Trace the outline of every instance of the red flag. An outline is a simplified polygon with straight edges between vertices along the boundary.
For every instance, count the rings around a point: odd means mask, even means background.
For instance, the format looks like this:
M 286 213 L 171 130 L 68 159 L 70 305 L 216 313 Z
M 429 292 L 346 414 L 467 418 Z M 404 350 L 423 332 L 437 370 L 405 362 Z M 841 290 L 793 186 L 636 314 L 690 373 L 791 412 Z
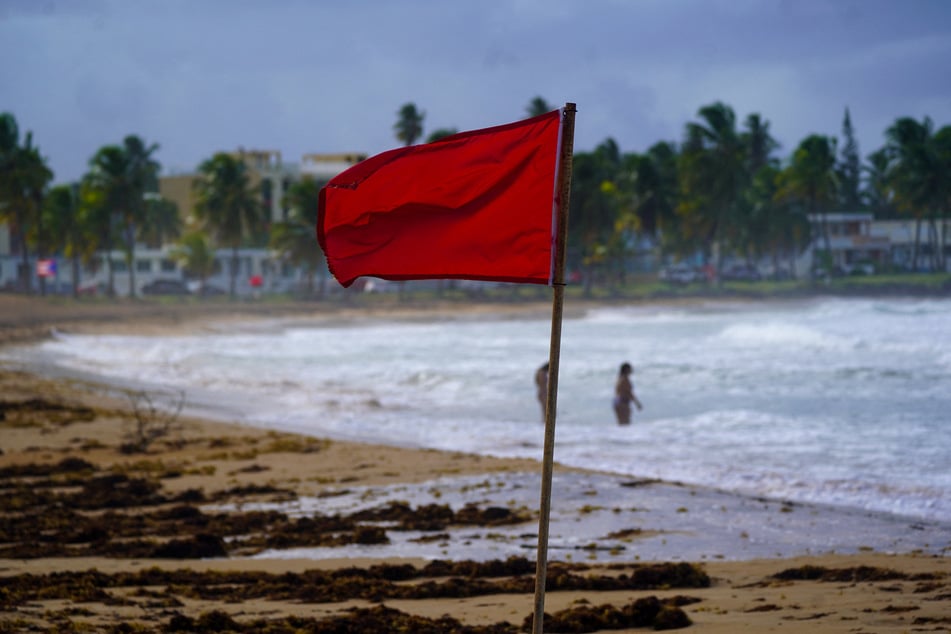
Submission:
M 459 133 L 430 143 L 391 150 L 362 161 L 333 178 L 320 192 L 317 234 L 332 273 L 344 287 L 350 286 L 358 276 L 372 276 L 392 280 L 452 278 L 546 284 L 551 282 L 555 232 L 556 179 L 562 112 L 558 110 L 534 118 L 495 127 Z

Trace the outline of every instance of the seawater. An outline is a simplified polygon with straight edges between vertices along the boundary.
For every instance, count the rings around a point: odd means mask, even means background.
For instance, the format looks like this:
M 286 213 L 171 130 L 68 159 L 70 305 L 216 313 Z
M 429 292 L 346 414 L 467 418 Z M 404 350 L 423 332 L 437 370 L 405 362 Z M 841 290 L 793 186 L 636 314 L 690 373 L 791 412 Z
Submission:
M 951 299 L 829 299 L 797 302 L 707 303 L 599 308 L 563 321 L 555 458 L 560 463 L 637 477 L 663 479 L 749 495 L 891 513 L 951 522 Z M 550 320 L 477 316 L 424 321 L 357 319 L 345 323 L 277 323 L 184 336 L 61 336 L 38 345 L 3 351 L 3 358 L 96 374 L 114 381 L 184 391 L 189 402 L 226 418 L 257 426 L 337 438 L 503 456 L 541 458 L 544 430 L 532 380 L 535 369 L 548 358 Z M 633 363 L 635 390 L 645 406 L 629 427 L 616 426 L 610 404 L 617 368 L 624 360 Z

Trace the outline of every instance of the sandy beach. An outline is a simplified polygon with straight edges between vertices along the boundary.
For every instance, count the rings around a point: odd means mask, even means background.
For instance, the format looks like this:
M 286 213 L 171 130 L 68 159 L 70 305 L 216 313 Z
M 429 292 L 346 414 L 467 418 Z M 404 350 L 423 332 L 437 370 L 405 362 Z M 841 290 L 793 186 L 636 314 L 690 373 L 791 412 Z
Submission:
M 517 632 L 529 627 L 533 604 L 534 566 L 537 508 L 531 502 L 540 467 L 537 462 L 313 438 L 163 412 L 152 395 L 82 380 L 45 377 L 37 369 L 0 366 L 0 632 L 126 631 L 347 632 Z M 951 632 L 951 568 L 946 529 L 864 514 L 845 515 L 766 500 L 752 510 L 742 501 L 715 500 L 721 513 L 744 525 L 732 532 L 700 534 L 697 509 L 712 505 L 717 492 L 685 489 L 673 483 L 622 482 L 610 476 L 560 468 L 557 475 L 577 488 L 578 501 L 561 514 L 562 527 L 575 522 L 579 543 L 555 542 L 549 554 L 546 631 L 581 632 L 687 628 L 704 632 Z M 294 319 L 348 319 L 356 309 L 303 304 L 91 304 L 0 296 L 0 345 L 37 341 L 52 331 L 168 333 L 229 320 Z M 784 556 L 758 527 L 777 524 L 801 532 L 854 531 L 861 540 L 890 547 L 857 547 L 854 553 Z M 642 487 L 653 487 L 651 501 L 669 500 L 638 525 L 606 523 L 627 508 L 599 509 L 582 499 L 600 500 L 613 485 L 633 496 Z M 545 315 L 547 304 L 401 308 L 407 319 L 464 310 Z M 669 559 L 642 560 L 636 546 L 645 539 L 668 544 Z M 499 558 L 485 558 L 497 543 Z M 481 485 L 487 492 L 463 496 Z M 467 548 L 483 556 L 465 559 Z M 693 525 L 677 521 L 690 514 Z

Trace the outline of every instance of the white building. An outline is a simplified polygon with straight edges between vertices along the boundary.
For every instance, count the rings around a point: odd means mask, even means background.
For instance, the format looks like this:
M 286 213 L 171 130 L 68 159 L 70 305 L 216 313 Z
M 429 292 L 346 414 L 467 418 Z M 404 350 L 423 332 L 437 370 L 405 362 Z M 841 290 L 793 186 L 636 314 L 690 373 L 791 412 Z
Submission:
M 885 238 L 890 246 L 889 263 L 899 270 L 911 270 L 914 266 L 915 246 L 918 242 L 918 257 L 917 268 L 921 271 L 931 271 L 933 267 L 933 244 L 930 234 L 931 229 L 927 221 L 919 223 L 913 220 L 883 220 L 873 222 L 871 231 L 873 236 Z M 946 272 L 951 272 L 951 218 L 937 221 L 935 228 L 938 232 L 939 244 L 943 250 L 943 260 Z

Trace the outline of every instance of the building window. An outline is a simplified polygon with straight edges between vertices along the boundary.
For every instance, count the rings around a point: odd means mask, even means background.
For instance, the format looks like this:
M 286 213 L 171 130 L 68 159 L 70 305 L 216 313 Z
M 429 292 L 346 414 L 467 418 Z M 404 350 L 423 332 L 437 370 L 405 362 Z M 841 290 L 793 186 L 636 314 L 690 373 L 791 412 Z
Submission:
M 151 260 L 145 259 L 140 259 L 136 261 L 136 272 L 141 273 L 152 273 L 152 264 Z
M 160 261 L 160 268 L 161 272 L 166 273 L 172 273 L 176 272 L 176 266 L 175 262 L 169 259 L 165 258 Z
M 111 266 L 113 271 L 119 273 L 124 273 L 128 272 L 128 268 L 124 260 L 111 260 Z

